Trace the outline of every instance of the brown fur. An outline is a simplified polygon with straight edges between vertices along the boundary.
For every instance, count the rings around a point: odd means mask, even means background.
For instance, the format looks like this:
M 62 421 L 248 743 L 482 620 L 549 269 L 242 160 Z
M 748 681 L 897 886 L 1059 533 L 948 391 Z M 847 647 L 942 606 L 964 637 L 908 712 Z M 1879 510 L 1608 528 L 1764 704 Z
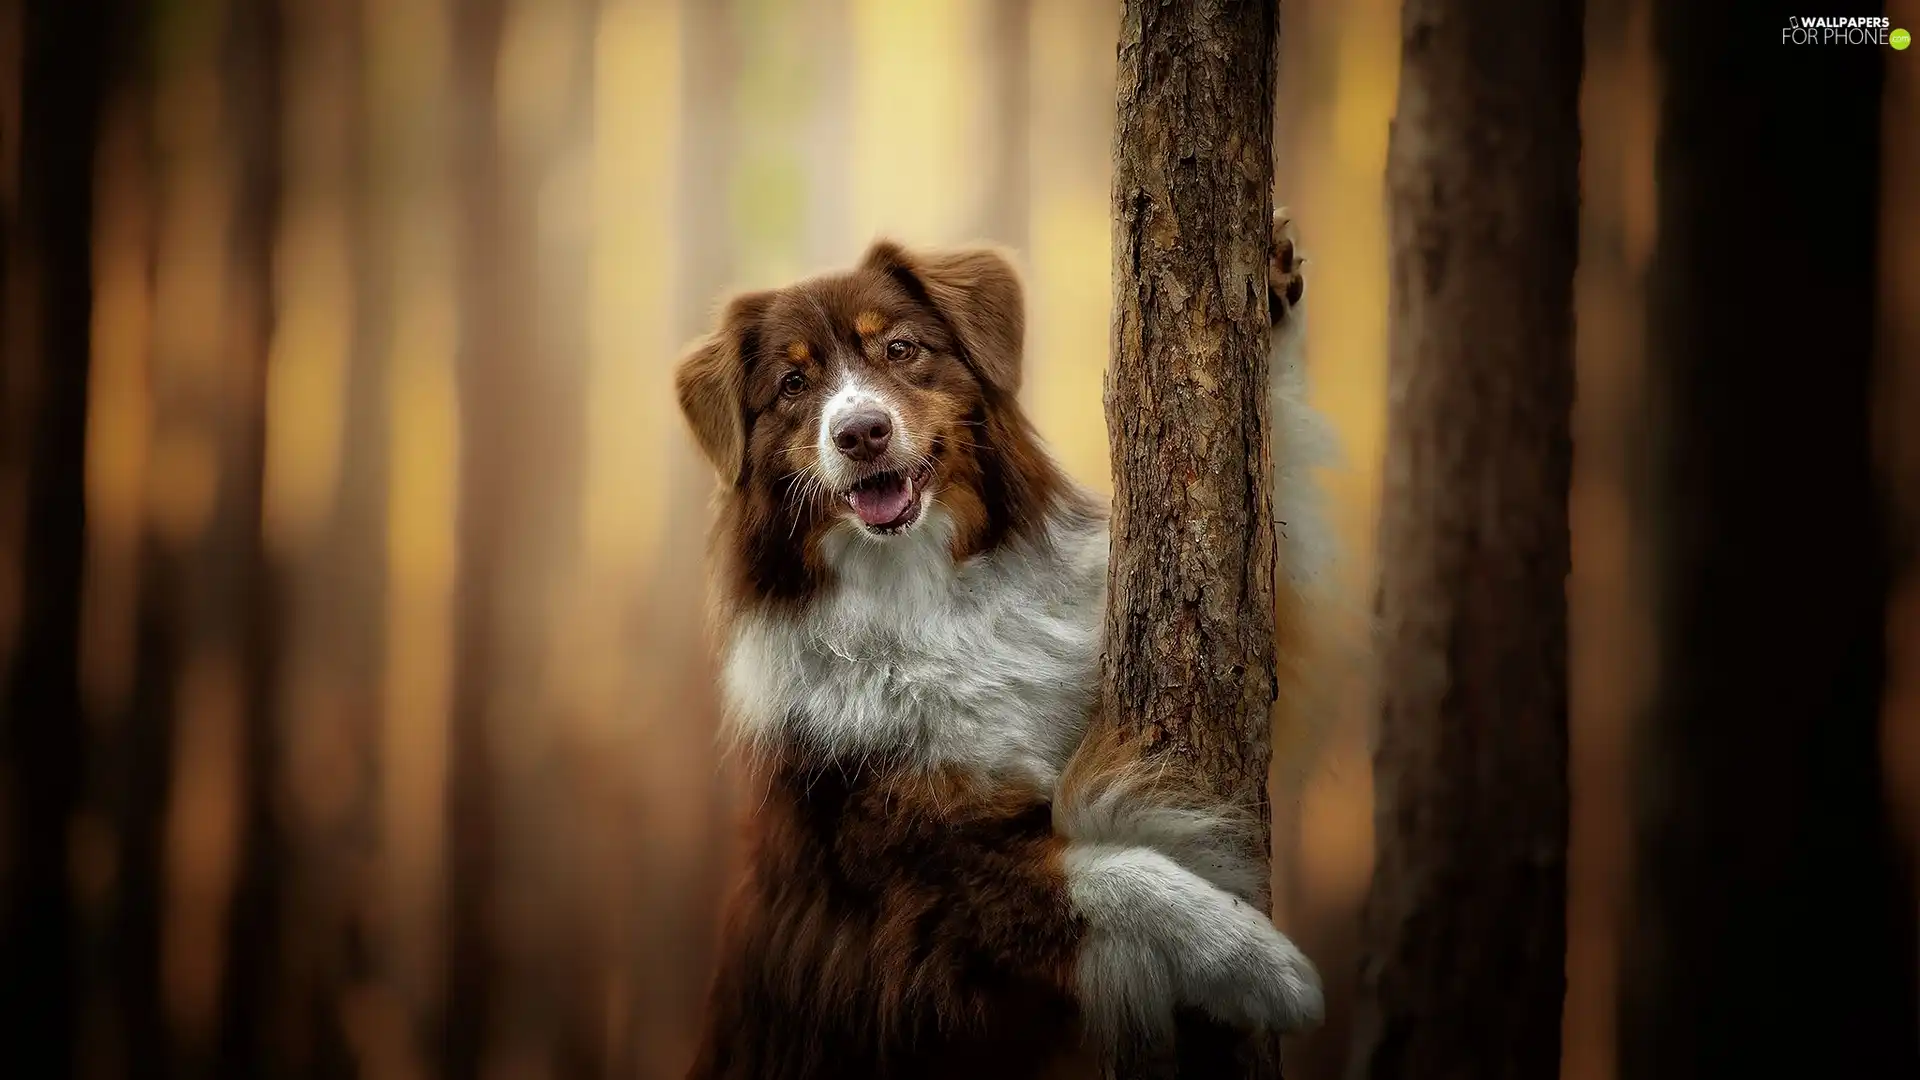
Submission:
M 1060 776 L 1054 798 L 1056 829 L 1073 832 L 1080 841 L 1096 843 L 1111 839 L 1132 843 L 1147 842 L 1224 890 L 1263 908 L 1269 904 L 1270 880 L 1254 872 L 1265 866 L 1261 819 L 1215 789 L 1191 762 L 1170 754 L 1147 755 L 1142 738 L 1130 737 L 1096 711 L 1082 740 Z M 1161 827 L 1151 836 L 1128 811 L 1149 808 Z M 1189 824 L 1184 828 L 1170 827 L 1178 821 Z
M 1258 819 L 1235 803 L 1208 791 L 1209 785 L 1195 763 L 1179 755 L 1163 754 L 1148 756 L 1142 738 L 1128 733 L 1106 720 L 1097 708 L 1083 739 L 1060 776 L 1056 796 L 1064 803 L 1083 803 L 1097 797 L 1101 791 L 1114 784 L 1124 782 L 1133 801 L 1159 808 L 1205 810 L 1216 819 L 1217 827 L 1238 839 L 1251 835 L 1259 826 Z
M 676 370 L 676 389 L 680 407 L 705 455 L 726 482 L 735 486 L 743 480 L 745 432 L 741 404 L 745 391 L 746 359 L 743 354 L 747 331 L 762 314 L 772 294 L 763 292 L 738 296 L 725 305 L 717 330 L 693 345 Z
M 1046 795 L 947 773 L 930 776 L 881 764 L 819 761 L 796 753 L 765 764 L 756 775 L 755 838 L 750 873 L 732 908 L 703 1043 L 690 1080 L 927 1080 L 1095 1075 L 1081 1045 L 1070 983 L 1082 927 L 1068 901 Z
M 1045 513 L 1070 490 L 1017 404 L 1025 315 L 1017 274 L 1002 256 L 987 249 L 910 254 L 883 240 L 850 272 L 823 275 L 782 289 L 744 294 L 726 305 L 714 332 L 693 345 L 675 376 L 679 399 L 702 450 L 728 485 L 715 535 L 722 626 L 739 603 L 801 603 L 825 583 L 828 572 L 820 552 L 821 539 L 845 511 L 833 494 L 809 485 L 820 413 L 833 380 L 849 367 L 899 402 L 907 429 L 928 440 L 935 473 L 930 483 L 957 524 L 952 553 L 960 560 L 1038 529 Z M 908 339 L 917 353 L 905 363 L 888 358 L 889 342 Z M 782 381 L 791 371 L 807 381 L 799 394 L 783 394 Z

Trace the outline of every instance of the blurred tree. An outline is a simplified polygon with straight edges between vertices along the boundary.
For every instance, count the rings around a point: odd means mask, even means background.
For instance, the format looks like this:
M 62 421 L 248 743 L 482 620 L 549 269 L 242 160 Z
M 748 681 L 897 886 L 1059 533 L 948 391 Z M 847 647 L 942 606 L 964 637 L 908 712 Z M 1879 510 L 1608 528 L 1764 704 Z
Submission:
M 1795 8 L 1727 1 L 1656 7 L 1654 31 L 1664 89 L 1657 152 L 1658 236 L 1648 293 L 1653 475 L 1649 521 L 1657 586 L 1658 671 L 1652 702 L 1638 729 L 1633 797 L 1636 876 L 1620 981 L 1620 1073 L 1642 1080 L 1709 1075 L 1920 1076 L 1913 869 L 1890 834 L 1880 744 L 1889 558 L 1870 452 L 1883 48 L 1779 45 L 1772 36 Z
M 276 328 L 276 260 L 282 199 L 282 13 L 280 0 L 228 0 L 234 5 L 218 48 L 233 206 L 227 238 L 226 306 L 232 324 L 224 345 L 224 405 L 217 420 L 223 489 L 205 538 L 193 592 L 215 597 L 221 610 L 198 615 L 218 627 L 219 648 L 232 651 L 239 719 L 232 891 L 227 899 L 216 1076 L 251 1077 L 272 1074 L 283 1057 L 282 966 L 286 860 L 281 809 L 284 783 L 276 704 L 285 611 L 283 578 L 265 550 L 263 533 L 267 402 L 270 351 Z
M 286 601 L 279 701 L 287 829 L 284 971 L 285 1048 L 274 1074 L 292 1080 L 317 1080 L 349 1074 L 357 1055 L 349 1028 L 354 1007 L 374 978 L 381 664 L 383 650 L 386 408 L 382 364 L 392 324 L 389 224 L 378 215 L 370 117 L 380 105 L 369 92 L 362 13 L 356 0 L 293 0 L 286 5 L 285 187 L 276 367 L 270 384 L 268 534 L 286 564 Z M 298 437 L 312 431 L 318 446 Z
M 558 611 L 574 581 L 581 541 L 589 339 L 595 65 L 600 6 L 595 0 L 509 0 L 498 48 L 495 103 L 497 194 L 491 223 L 493 256 L 513 266 L 493 270 L 495 288 L 523 291 L 494 316 L 520 322 L 504 331 L 495 391 L 505 396 L 468 421 L 492 425 L 467 433 L 500 444 L 466 461 L 495 471 L 476 474 L 464 488 L 494 510 L 465 524 L 499 531 L 493 583 L 472 585 L 492 593 L 493 661 L 485 672 L 487 721 L 498 784 L 492 812 L 497 830 L 495 933 L 499 960 L 494 1062 L 537 1063 L 568 1078 L 619 1075 L 605 1058 L 608 1019 L 602 1015 L 598 991 L 630 961 L 608 953 L 598 891 L 606 869 L 594 861 L 633 858 L 631 850 L 594 850 L 587 831 L 563 823 L 617 818 L 621 805 L 595 801 L 609 788 L 633 782 L 584 737 L 561 699 L 573 662 L 551 649 L 566 627 Z
M 554 601 L 566 588 L 566 562 L 578 549 L 586 332 L 587 235 L 567 209 L 591 205 L 576 188 L 567 204 L 553 197 L 591 176 L 585 162 L 592 132 L 593 38 L 598 5 L 582 2 L 476 0 L 453 7 L 455 106 L 453 152 L 459 207 L 458 354 L 460 510 L 449 794 L 447 1077 L 458 1080 L 506 1067 L 545 1067 L 567 1075 L 600 1075 L 605 1025 L 592 994 L 604 958 L 594 942 L 586 850 L 561 822 L 593 814 L 591 758 L 573 753 L 554 702 L 547 644 L 559 630 Z
M 1115 309 L 1113 350 L 1106 405 L 1115 489 L 1101 712 L 1153 753 L 1183 757 L 1217 786 L 1217 793 L 1266 814 L 1270 713 L 1275 697 L 1274 540 L 1267 440 L 1267 268 L 1271 247 L 1272 136 L 1277 6 L 1260 0 L 1127 1 L 1121 22 L 1113 188 Z M 1188 1017 L 1181 1026 L 1173 1056 L 1149 1047 L 1123 1071 L 1142 1075 L 1279 1076 L 1278 1048 Z
M 76 909 L 69 843 L 87 768 L 80 685 L 80 623 L 86 510 L 84 462 L 89 381 L 96 134 L 128 45 L 117 0 L 14 0 L 0 9 L 12 61 L 0 74 L 10 108 L 0 130 L 7 172 L 0 184 L 0 469 L 0 800 L 0 1046 L 46 1048 L 39 1062 L 13 1061 L 37 1075 L 65 1076 L 72 1070 L 79 1000 Z
M 706 586 L 704 545 L 668 543 L 648 567 L 637 605 L 636 693 L 672 722 L 655 725 L 646 735 L 651 778 L 639 809 L 654 823 L 636 839 L 642 864 L 653 869 L 641 892 L 656 917 L 633 929 L 641 965 L 633 991 L 642 1080 L 680 1080 L 692 1059 L 713 965 L 718 910 L 736 869 L 731 775 L 720 769 L 715 671 L 705 639 L 653 614 L 702 610 Z M 741 281 L 751 257 L 827 259 L 841 238 L 817 236 L 805 252 L 796 249 L 798 230 L 782 239 L 744 219 L 739 191 L 749 175 L 741 145 L 751 89 L 744 72 L 755 48 L 750 33 L 776 38 L 775 28 L 753 22 L 747 0 L 672 0 L 681 29 L 673 160 L 675 229 L 667 271 L 673 283 L 670 349 L 675 352 L 709 327 L 720 298 Z M 852 80 L 844 0 L 827 5 L 808 5 L 809 35 L 792 46 L 805 66 L 776 68 L 811 87 L 803 92 L 775 77 L 768 92 L 824 97 L 838 107 L 832 124 L 801 139 L 807 151 L 824 159 L 808 179 L 845 165 L 849 103 L 832 92 Z M 668 522 L 705 521 L 713 496 L 713 472 L 677 427 L 658 453 L 666 465 L 663 519 Z M 840 220 L 844 202 L 819 207 L 818 231 Z M 663 803 L 693 802 L 692 810 Z
M 1879 369 L 1875 394 L 1877 430 L 1885 464 L 1883 485 L 1890 493 L 1893 596 L 1883 752 L 1892 796 L 1896 832 L 1912 856 L 1912 865 L 1920 866 L 1920 426 L 1910 418 L 1920 417 L 1920 243 L 1882 243 L 1877 342 Z M 1920 236 L 1920 202 L 1910 195 L 1920 188 L 1920 144 L 1906 134 L 1920 129 L 1920 67 L 1909 61 L 1887 65 L 1882 122 L 1881 237 Z M 1888 5 L 1896 27 L 1920 24 L 1920 7 L 1909 0 L 1903 5 Z
M 460 422 L 455 366 L 461 300 L 456 225 L 462 211 L 452 144 L 457 134 L 451 1 L 447 0 L 357 0 L 365 55 L 367 274 L 360 284 L 355 349 L 368 349 L 380 370 L 384 415 L 363 420 L 383 463 L 382 499 L 367 511 L 382 521 L 380 680 L 373 871 L 378 885 L 365 898 L 371 935 L 371 980 L 355 990 L 344 1022 L 368 1072 L 394 1076 L 432 1075 L 447 1047 L 444 1018 L 448 916 L 448 792 L 456 574 Z
M 1570 509 L 1573 548 L 1569 585 L 1569 772 L 1568 947 L 1562 1080 L 1614 1080 L 1616 955 L 1627 872 L 1626 733 L 1649 683 L 1651 621 L 1643 538 L 1633 530 L 1630 513 L 1645 443 L 1638 435 L 1643 408 L 1644 278 L 1651 238 L 1652 149 L 1654 101 L 1648 0 L 1588 0 L 1582 112 L 1580 257 L 1576 283 L 1576 447 Z
M 976 235 L 1024 253 L 1029 244 L 1031 95 L 1030 86 L 1032 0 L 992 0 L 986 9 L 984 33 L 989 93 L 983 127 L 987 133 L 989 177 L 983 191 L 981 219 L 975 226 Z
M 1363 934 L 1364 955 L 1352 1075 L 1387 1080 L 1421 1077 L 1550 1078 L 1559 1076 L 1566 931 L 1569 501 L 1573 388 L 1573 279 L 1578 250 L 1582 4 L 1567 0 L 1518 8 L 1489 0 L 1411 0 L 1402 8 L 1402 70 L 1387 170 L 1392 251 L 1388 437 L 1380 526 L 1381 710 L 1374 751 L 1376 863 Z
M 480 1080 L 500 1044 L 498 898 L 501 870 L 495 665 L 501 662 L 501 587 L 507 568 L 501 545 L 526 481 L 515 452 L 524 446 L 515 409 L 515 366 L 524 354 L 526 319 L 525 249 L 509 215 L 510 178 L 504 175 L 499 124 L 499 58 L 506 16 L 506 0 L 465 0 L 452 6 L 452 166 L 457 204 L 457 352 L 459 492 L 451 713 L 448 740 L 444 1033 L 443 1080 Z
M 135 277 L 154 293 L 130 311 L 93 312 L 90 260 L 53 263 L 61 313 L 41 327 L 42 343 L 16 355 L 59 357 L 32 426 L 44 437 L 84 431 L 88 366 L 103 342 L 133 340 L 132 353 L 152 363 L 133 377 L 152 388 L 153 445 L 153 479 L 127 513 L 138 565 L 131 692 L 98 693 L 91 725 L 46 710 L 57 698 L 7 710 L 55 740 L 93 733 L 84 771 L 85 817 L 35 821 L 33 834 L 58 847 L 59 873 L 79 886 L 65 930 L 7 939 L 71 947 L 77 913 L 86 937 L 82 957 L 34 996 L 73 1010 L 72 975 L 79 972 L 87 1012 L 85 1038 L 57 1023 L 33 1032 L 33 1042 L 80 1049 L 89 1073 L 252 1075 L 270 1058 L 278 977 L 280 884 L 277 751 L 268 703 L 275 664 L 275 590 L 261 539 L 265 373 L 273 322 L 272 257 L 278 201 L 278 28 L 272 4 L 252 4 L 233 12 L 205 3 L 168 8 L 61 5 L 89 25 L 52 31 L 37 7 L 27 8 L 26 70 L 57 63 L 66 101 L 54 141 L 36 146 L 30 121 L 22 159 L 29 181 L 43 168 L 77 171 L 60 180 L 64 198 L 30 210 L 86 254 L 96 193 L 112 192 L 118 222 L 128 200 L 161 206 L 150 274 Z M 124 60 L 128 80 L 116 95 L 113 171 L 94 167 L 104 73 Z M 74 532 L 68 550 L 32 573 L 48 587 L 74 587 L 87 544 Z M 34 528 L 78 528 L 60 501 L 82 499 L 79 447 L 67 475 L 74 489 L 30 514 Z M 73 758 L 51 742 L 33 751 L 31 772 L 65 784 Z M 69 626 L 58 654 L 27 662 L 38 680 L 72 678 L 63 655 L 83 641 Z M 149 158 L 156 164 L 150 185 L 139 179 Z M 143 441 L 145 426 L 121 435 Z M 231 202 L 201 200 L 211 190 Z

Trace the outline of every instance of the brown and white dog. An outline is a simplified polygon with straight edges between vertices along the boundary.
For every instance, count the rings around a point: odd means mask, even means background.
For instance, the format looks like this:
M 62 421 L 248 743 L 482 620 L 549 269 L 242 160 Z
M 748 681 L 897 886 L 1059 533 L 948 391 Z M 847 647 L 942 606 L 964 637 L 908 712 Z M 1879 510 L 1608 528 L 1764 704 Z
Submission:
M 992 250 L 914 251 L 880 241 L 854 269 L 734 298 L 676 374 L 682 411 L 724 483 L 712 552 L 728 721 L 755 779 L 750 873 L 731 910 L 694 1077 L 708 1080 L 1059 1075 L 1193 1007 L 1233 1025 L 1286 1032 L 1318 1023 L 1323 1001 L 1314 968 L 1254 905 L 1266 886 L 1239 819 L 1139 765 L 1116 739 L 1090 731 L 1107 582 L 1106 511 L 1051 461 L 1015 398 L 1023 372 L 1024 302 L 1016 272 Z M 1316 572 L 1304 451 L 1317 422 L 1300 397 L 1300 273 L 1282 216 L 1271 278 L 1278 476 L 1283 571 L 1297 581 Z

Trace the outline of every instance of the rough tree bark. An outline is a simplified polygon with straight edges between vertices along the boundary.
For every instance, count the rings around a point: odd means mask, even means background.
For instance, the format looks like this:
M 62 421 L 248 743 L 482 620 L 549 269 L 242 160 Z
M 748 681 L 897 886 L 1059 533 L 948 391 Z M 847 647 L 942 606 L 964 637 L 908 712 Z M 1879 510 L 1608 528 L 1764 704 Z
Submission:
M 1880 744 L 1888 558 L 1870 448 L 1883 46 L 1778 45 L 1788 6 L 1724 2 L 1656 7 L 1655 36 L 1665 90 L 1657 149 L 1658 239 L 1649 288 L 1649 345 L 1655 439 L 1650 519 L 1660 656 L 1652 702 L 1636 734 L 1633 798 L 1636 876 L 1621 979 L 1620 1075 L 1648 1080 L 1709 1075 L 1920 1076 L 1913 869 L 1895 849 L 1886 810 Z
M 1273 99 L 1278 4 L 1256 0 L 1127 0 L 1121 22 L 1113 180 L 1115 329 L 1106 400 L 1115 492 L 1101 711 L 1155 753 L 1174 754 L 1193 764 L 1223 795 L 1266 814 L 1270 711 L 1275 699 L 1274 588 L 1275 555 L 1268 448 L 1267 267 L 1271 244 Z M 1182 1076 L 1279 1075 L 1278 1049 L 1193 1020 L 1182 1022 L 1176 1059 L 1129 1062 L 1128 1072 L 1176 1072 Z
M 1582 4 L 1571 0 L 1517 6 L 1492 0 L 1411 0 L 1403 7 L 1401 80 L 1388 164 L 1390 259 L 1389 421 L 1380 524 L 1381 710 L 1375 753 L 1376 869 L 1363 932 L 1363 968 L 1351 1075 L 1383 1080 L 1417 1077 L 1547 1079 L 1559 1076 L 1564 971 L 1567 825 L 1567 601 L 1573 371 L 1573 279 L 1578 247 L 1579 92 L 1582 70 Z

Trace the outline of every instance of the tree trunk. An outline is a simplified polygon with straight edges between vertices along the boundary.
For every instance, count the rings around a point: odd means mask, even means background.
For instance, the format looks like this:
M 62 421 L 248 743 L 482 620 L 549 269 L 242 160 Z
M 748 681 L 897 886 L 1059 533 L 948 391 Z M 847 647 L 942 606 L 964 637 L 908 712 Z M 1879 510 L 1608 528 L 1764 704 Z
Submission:
M 0 352 L 0 798 L 0 845 L 7 854 L 0 881 L 0 1045 L 49 1048 L 47 1063 L 66 1075 L 78 1028 L 75 940 L 79 933 L 68 843 L 85 776 L 86 729 L 81 716 L 79 657 L 85 518 L 84 464 L 91 347 L 95 147 L 116 50 L 118 4 L 110 0 L 26 0 L 5 6 L 11 61 L 5 70 L 11 109 L 0 124 L 8 175 L 1 177 Z
M 453 625 L 452 696 L 448 736 L 446 910 L 443 1076 L 446 1080 L 480 1080 L 499 1041 L 500 946 L 497 938 L 499 874 L 498 761 L 494 737 L 493 667 L 499 661 L 497 609 L 505 490 L 514 484 L 509 414 L 514 404 L 505 372 L 518 353 L 506 336 L 521 327 L 511 316 L 524 297 L 504 285 L 517 270 L 502 243 L 503 185 L 497 76 L 505 18 L 505 0 L 474 0 L 452 7 L 452 168 L 458 206 L 456 236 L 459 321 L 456 363 L 459 427 L 458 546 Z
M 1880 249 L 1881 269 L 1876 350 L 1878 356 L 1875 401 L 1884 490 L 1889 491 L 1890 609 L 1889 658 L 1882 751 L 1897 841 L 1905 846 L 1910 867 L 1920 867 L 1920 427 L 1906 418 L 1920 417 L 1920 244 L 1883 243 Z M 1920 204 L 1909 193 L 1920 189 L 1920 144 L 1906 135 L 1920 129 L 1920 68 L 1908 61 L 1887 66 L 1882 123 L 1881 236 L 1920 236 Z M 1909 0 L 1904 11 L 1920 14 Z M 1909 27 L 1920 18 L 1907 18 Z
M 287 201 L 283 236 L 294 241 L 321 229 L 332 233 L 333 258 L 308 258 L 305 276 L 284 284 L 291 307 L 280 314 L 289 335 L 314 334 L 325 321 L 345 321 L 336 356 L 340 411 L 331 490 L 272 491 L 273 499 L 315 501 L 269 516 L 268 531 L 287 558 L 287 608 L 279 707 L 290 815 L 285 986 L 289 1047 L 275 1075 L 290 1080 L 326 1080 L 353 1074 L 352 1005 L 374 979 L 379 808 L 377 801 L 386 524 L 384 350 L 392 319 L 390 257 L 376 219 L 369 118 L 374 106 L 365 90 L 364 33 L 357 7 L 335 0 L 297 0 L 287 5 Z M 304 398 L 287 404 L 276 391 L 275 406 L 306 412 L 314 406 Z
M 630 1031 L 639 1065 L 638 1080 L 681 1080 L 693 1059 L 718 943 L 717 917 L 743 861 L 735 830 L 734 771 L 726 767 L 710 733 L 720 725 L 716 670 L 701 639 L 650 616 L 652 612 L 699 609 L 706 587 L 700 546 L 661 543 L 650 562 L 632 570 L 633 679 L 629 693 L 647 698 L 646 708 L 685 710 L 685 724 L 648 733 L 648 768 L 636 794 L 637 812 L 665 822 L 661 800 L 697 798 L 701 812 L 672 818 L 684 824 L 640 831 L 633 838 L 633 865 L 661 869 L 642 873 L 636 895 L 651 918 L 629 921 L 634 979 Z M 677 141 L 670 152 L 675 228 L 663 269 L 675 287 L 659 308 L 667 334 L 652 340 L 668 350 L 705 332 L 713 316 L 712 299 L 746 276 L 746 245 L 780 250 L 751 220 L 736 224 L 728 194 L 743 184 L 750 88 L 745 77 L 753 52 L 752 34 L 768 32 L 739 0 L 704 0 L 679 7 L 681 60 L 675 93 Z M 782 68 L 812 82 L 822 107 L 803 143 L 811 195 L 804 246 L 790 251 L 811 266 L 843 259 L 850 184 L 837 182 L 850 158 L 852 50 L 846 0 L 810 5 L 807 34 L 796 47 L 806 59 Z M 709 468 L 689 440 L 674 438 L 654 445 L 661 460 L 663 520 L 704 520 L 714 494 Z M 696 788 L 675 783 L 676 776 L 704 777 Z
M 1031 44 L 1032 0 L 991 0 L 985 11 L 982 46 L 991 80 L 983 111 L 988 136 L 986 150 L 988 177 L 974 234 L 1021 252 L 1029 246 L 1031 107 Z
M 1255 0 L 1127 0 L 1121 23 L 1113 185 L 1115 332 L 1106 403 L 1115 490 L 1101 711 L 1149 749 L 1187 759 L 1226 797 L 1256 808 L 1266 821 L 1269 723 L 1276 687 L 1273 611 L 1275 558 L 1268 446 L 1267 269 L 1271 243 L 1272 131 L 1277 5 Z M 1180 1024 L 1174 1069 L 1182 1076 L 1279 1075 L 1277 1048 L 1189 1019 Z M 1168 1061 L 1142 1061 L 1128 1071 L 1166 1071 Z
M 1577 258 L 1582 6 L 1573 0 L 1518 6 L 1487 0 L 1410 0 L 1403 9 L 1401 82 L 1388 162 L 1390 258 L 1389 420 L 1380 527 L 1381 711 L 1375 751 L 1376 869 L 1366 914 L 1353 1076 L 1550 1080 L 1559 1075 L 1566 933 L 1569 501 L 1573 381 L 1573 276 Z
M 473 298 L 494 305 L 496 355 L 490 380 L 482 412 L 472 416 L 468 436 L 492 441 L 471 477 L 493 509 L 470 524 L 496 533 L 493 581 L 471 584 L 492 594 L 493 663 L 487 671 L 487 728 L 497 781 L 494 790 L 497 980 L 494 1058 L 542 1065 L 558 1077 L 608 1076 L 602 989 L 606 946 L 597 939 L 594 911 L 605 902 L 601 863 L 621 855 L 594 851 L 592 831 L 568 824 L 592 822 L 621 812 L 596 801 L 608 756 L 592 747 L 562 693 L 569 657 L 555 646 L 566 626 L 559 607 L 572 586 L 580 552 L 589 353 L 593 221 L 590 215 L 552 212 L 561 192 L 589 200 L 599 0 L 510 0 L 504 26 L 496 150 L 498 171 L 491 276 L 497 294 Z M 538 100 L 512 91 L 509 60 L 532 39 L 555 51 L 543 76 L 549 91 Z
M 1882 47 L 1776 44 L 1788 8 L 1728 2 L 1657 7 L 1654 30 L 1665 90 L 1657 151 L 1659 232 L 1650 285 L 1649 341 L 1656 441 L 1651 502 L 1659 657 L 1653 701 L 1636 734 L 1634 915 L 1626 934 L 1621 989 L 1620 1073 L 1642 1080 L 1709 1075 L 1920 1076 L 1913 868 L 1895 849 L 1887 815 L 1880 739 L 1888 558 L 1870 456 Z
M 220 1076 L 251 1077 L 272 1072 L 283 1051 L 276 1038 L 284 1030 L 281 994 L 285 852 L 283 823 L 279 811 L 283 782 L 276 696 L 283 623 L 281 577 L 263 545 L 268 362 L 276 323 L 275 257 L 281 208 L 282 14 L 278 0 L 252 0 L 233 6 L 221 56 L 229 168 L 234 179 L 225 302 L 233 326 L 226 344 L 229 383 L 237 390 L 222 425 L 222 454 L 231 482 L 206 554 L 218 566 L 208 580 L 231 574 L 221 619 L 227 627 L 240 681 L 235 876 L 227 916 L 217 1068 Z
M 552 708 L 543 682 L 561 559 L 577 546 L 579 459 L 583 312 L 568 309 L 585 289 L 564 277 L 586 270 L 577 235 L 541 249 L 536 207 L 542 171 L 586 137 L 590 101 L 592 4 L 526 0 L 468 0 L 452 6 L 454 85 L 452 152 L 458 201 L 458 288 L 459 518 L 449 770 L 447 1080 L 469 1080 L 515 1063 L 553 1062 L 568 1018 L 560 967 L 577 920 L 557 918 L 566 902 L 547 890 L 564 869 L 569 850 L 546 834 L 571 816 Z M 539 34 L 543 25 L 574 58 L 551 75 L 570 77 L 540 113 L 512 89 L 509 34 Z

